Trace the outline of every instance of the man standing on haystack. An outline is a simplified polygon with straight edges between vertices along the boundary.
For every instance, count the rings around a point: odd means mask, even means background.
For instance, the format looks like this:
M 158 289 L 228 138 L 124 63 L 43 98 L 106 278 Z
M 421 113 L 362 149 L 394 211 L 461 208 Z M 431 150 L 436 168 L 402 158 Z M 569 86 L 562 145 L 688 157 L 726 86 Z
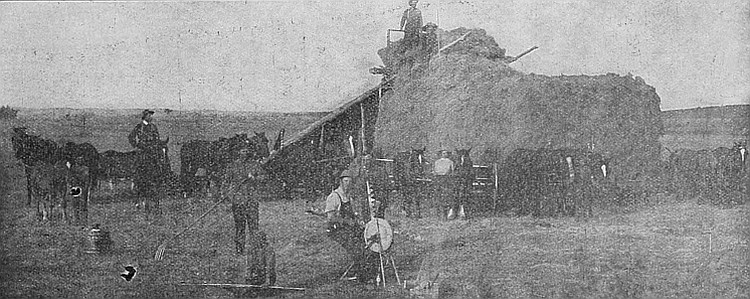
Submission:
M 266 175 L 260 163 L 251 159 L 249 147 L 240 146 L 232 150 L 234 155 L 233 160 L 227 167 L 224 177 L 225 185 L 221 197 L 230 199 L 232 212 L 235 224 L 235 233 L 234 237 L 236 254 L 246 254 L 246 283 L 254 285 L 265 285 L 268 278 L 267 285 L 274 285 L 276 280 L 275 265 L 275 254 L 268 241 L 267 236 L 259 227 L 259 199 L 261 195 L 258 191 L 260 185 L 265 181 Z M 246 237 L 245 231 L 248 228 L 247 243 L 249 248 L 245 251 Z
M 417 7 L 418 0 L 409 0 L 409 8 L 406 9 L 403 14 L 400 23 L 400 27 L 404 32 L 404 37 L 402 41 L 402 52 L 419 48 L 420 38 L 420 34 L 423 24 L 421 12 Z
M 438 26 L 434 23 L 430 22 L 423 27 L 424 31 L 424 35 L 421 40 L 421 49 L 423 56 L 423 60 L 428 63 L 433 55 L 437 55 L 439 48 L 439 43 L 437 33 Z

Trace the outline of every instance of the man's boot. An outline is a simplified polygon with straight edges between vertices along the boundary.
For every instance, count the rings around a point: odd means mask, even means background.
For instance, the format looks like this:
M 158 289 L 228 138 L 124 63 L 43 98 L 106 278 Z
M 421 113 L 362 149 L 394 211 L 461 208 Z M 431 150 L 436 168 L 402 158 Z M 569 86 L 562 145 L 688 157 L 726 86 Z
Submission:
M 450 208 L 448 212 L 447 219 L 449 220 L 453 220 L 455 217 L 454 209 L 452 208 Z
M 465 210 L 463 205 L 460 205 L 459 210 L 458 216 L 459 214 L 459 219 L 464 220 L 466 217 Z

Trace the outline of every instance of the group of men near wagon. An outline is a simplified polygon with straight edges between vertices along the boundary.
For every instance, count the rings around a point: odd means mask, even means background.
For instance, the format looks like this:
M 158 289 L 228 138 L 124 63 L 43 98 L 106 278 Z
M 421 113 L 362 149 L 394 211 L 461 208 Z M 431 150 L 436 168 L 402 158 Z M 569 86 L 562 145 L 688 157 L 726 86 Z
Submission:
M 266 235 L 259 227 L 259 196 L 256 191 L 258 186 L 264 183 L 266 176 L 257 162 L 250 159 L 249 148 L 240 147 L 233 149 L 234 159 L 228 166 L 224 180 L 226 184 L 220 195 L 229 200 L 235 224 L 234 240 L 236 254 L 247 255 L 246 283 L 254 285 L 274 285 L 276 280 L 275 265 L 275 256 Z M 326 199 L 325 210 L 328 237 L 343 246 L 353 263 L 347 279 L 365 282 L 372 281 L 377 271 L 374 256 L 366 249 L 367 245 L 363 237 L 363 222 L 353 208 L 353 180 L 355 176 L 351 170 L 345 170 L 339 176 L 339 185 Z M 401 46 L 401 53 L 425 48 L 425 39 L 430 53 L 436 51 L 435 25 L 431 23 L 423 27 L 421 13 L 417 7 L 418 0 L 409 0 L 409 7 L 404 11 L 400 24 L 404 36 Z M 142 111 L 141 120 L 128 136 L 129 144 L 142 152 L 148 143 L 160 140 L 158 129 L 151 118 L 155 111 L 147 110 Z M 445 150 L 442 158 L 436 161 L 434 171 L 439 185 L 448 184 L 443 178 L 447 178 L 453 170 L 453 162 L 447 158 Z M 455 217 L 452 207 L 447 217 Z M 463 217 L 463 206 L 460 207 L 460 216 Z M 146 192 L 148 196 L 154 196 L 153 192 Z M 138 167 L 148 167 L 146 164 Z

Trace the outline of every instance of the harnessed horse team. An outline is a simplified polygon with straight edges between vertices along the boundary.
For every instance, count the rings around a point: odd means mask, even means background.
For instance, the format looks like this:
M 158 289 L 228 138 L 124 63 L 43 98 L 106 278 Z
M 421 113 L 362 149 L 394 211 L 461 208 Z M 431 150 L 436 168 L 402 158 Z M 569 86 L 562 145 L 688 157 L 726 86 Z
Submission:
M 54 141 L 41 138 L 40 136 L 28 134 L 25 128 L 14 128 L 11 139 L 16 158 L 22 163 L 27 179 L 27 206 L 36 201 L 37 215 L 41 220 L 46 221 L 52 218 L 53 208 L 60 207 L 62 211 L 61 215 L 64 220 L 78 224 L 86 225 L 90 191 L 94 186 L 99 173 L 99 154 L 91 144 L 85 143 L 77 144 L 70 141 L 60 148 Z M 69 202 L 73 209 L 72 220 L 67 210 Z
M 52 213 L 52 208 L 58 206 L 63 209 L 63 217 L 68 218 L 67 206 L 73 207 L 76 222 L 85 222 L 90 192 L 97 184 L 98 179 L 111 180 L 118 178 L 131 179 L 139 195 L 158 199 L 172 176 L 167 145 L 169 138 L 152 142 L 141 150 L 125 153 L 110 151 L 99 154 L 91 144 L 67 142 L 62 146 L 39 136 L 28 134 L 25 128 L 14 128 L 11 140 L 16 158 L 24 164 L 27 180 L 27 206 L 35 200 L 39 217 L 47 221 Z M 592 216 L 592 207 L 610 184 L 608 162 L 600 154 L 580 149 L 539 149 L 535 150 L 519 148 L 511 152 L 500 165 L 496 182 L 498 208 L 519 215 L 549 216 L 560 215 Z M 722 203 L 726 194 L 746 190 L 748 152 L 746 142 L 736 142 L 732 148 L 721 147 L 713 150 L 670 150 L 669 162 L 673 192 L 682 198 L 707 199 L 714 203 Z M 190 140 L 181 147 L 181 190 L 187 196 L 197 191 L 202 183 L 212 188 L 220 186 L 222 173 L 230 157 L 230 151 L 239 146 L 250 147 L 256 160 L 269 156 L 268 141 L 264 133 L 256 133 L 251 138 L 244 133 L 214 141 Z M 400 192 L 406 216 L 420 218 L 424 204 L 430 199 L 431 182 L 430 165 L 425 156 L 426 147 L 397 153 L 393 161 L 393 189 Z M 458 204 L 470 203 L 476 187 L 477 175 L 469 153 L 471 149 L 456 149 L 453 159 L 455 167 L 453 185 Z M 159 210 L 158 200 L 146 206 L 146 210 Z
M 159 200 L 165 193 L 175 175 L 171 170 L 168 145 L 170 139 L 146 141 L 138 151 L 122 152 L 109 150 L 100 154 L 92 144 L 67 142 L 61 147 L 54 141 L 26 133 L 26 128 L 18 127 L 13 129 L 11 140 L 16 159 L 24 166 L 27 182 L 27 205 L 37 204 L 37 216 L 44 221 L 51 220 L 54 208 L 59 208 L 63 219 L 69 222 L 86 225 L 87 221 L 91 190 L 95 188 L 99 180 L 108 181 L 112 184 L 115 179 L 130 179 L 137 194 L 134 200 L 137 205 L 143 204 L 147 213 L 160 213 Z M 256 133 L 253 137 L 247 139 L 247 134 L 238 134 L 230 138 L 222 138 L 214 142 L 208 142 L 210 152 L 205 155 L 191 155 L 202 142 L 194 140 L 185 144 L 182 149 L 183 167 L 188 167 L 182 178 L 185 193 L 194 191 L 195 173 L 194 169 L 205 167 L 219 186 L 222 172 L 230 157 L 229 151 L 239 146 L 249 147 L 257 160 L 269 156 L 268 141 L 264 133 Z
M 748 157 L 747 142 L 735 142 L 732 148 L 720 147 L 713 150 L 701 149 L 703 150 L 681 149 L 670 151 L 669 161 L 670 171 L 672 175 L 672 191 L 676 193 L 679 198 L 686 199 L 696 197 L 701 201 L 708 201 L 715 204 L 725 204 L 730 202 L 729 193 L 746 191 L 748 186 L 743 184 L 743 180 L 747 185 L 748 177 Z
M 268 157 L 270 153 L 268 147 L 269 141 L 264 132 L 259 133 L 255 132 L 254 136 L 248 138 L 247 134 L 238 134 L 229 138 L 221 138 L 215 141 L 195 140 L 191 140 L 183 145 L 180 152 L 181 170 L 181 180 L 183 191 L 185 196 L 189 196 L 202 187 L 209 193 L 210 189 L 220 189 L 222 184 L 221 178 L 226 168 L 232 157 L 231 153 L 234 148 L 243 147 L 250 149 L 252 159 L 257 160 Z
M 601 195 L 601 189 L 607 177 L 607 161 L 599 154 L 584 150 L 562 149 L 551 150 L 547 149 L 532 150 L 526 149 L 516 149 L 507 156 L 502 165 L 497 181 L 499 209 L 508 210 L 520 216 L 530 214 L 537 216 L 570 215 L 592 216 L 592 204 L 594 199 Z M 429 173 L 429 164 L 424 156 L 425 148 L 399 152 L 394 160 L 394 175 L 397 189 L 401 194 L 404 209 L 408 217 L 420 217 L 423 203 L 428 203 L 427 209 L 441 208 L 441 203 L 430 202 L 430 190 L 435 189 L 433 180 Z M 488 190 L 476 190 L 480 185 L 476 169 L 483 166 L 474 165 L 470 157 L 470 149 L 456 149 L 454 157 L 454 174 L 450 182 L 455 203 L 445 208 L 457 211 L 462 210 L 464 205 L 471 205 L 477 192 L 489 194 Z M 474 206 L 479 210 L 487 210 L 490 208 Z

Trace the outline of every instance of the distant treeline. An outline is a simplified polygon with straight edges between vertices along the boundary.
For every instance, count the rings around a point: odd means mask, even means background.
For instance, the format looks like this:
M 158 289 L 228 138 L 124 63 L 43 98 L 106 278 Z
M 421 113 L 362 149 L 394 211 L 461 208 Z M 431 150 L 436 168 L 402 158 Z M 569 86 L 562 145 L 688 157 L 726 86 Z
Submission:
M 743 135 L 747 137 L 750 132 L 750 105 L 734 105 L 730 106 L 698 108 L 678 110 L 663 111 L 662 116 L 665 134 L 718 134 L 739 136 Z
M 14 109 L 9 106 L 4 106 L 0 107 L 0 119 L 15 119 L 17 116 L 18 111 Z

